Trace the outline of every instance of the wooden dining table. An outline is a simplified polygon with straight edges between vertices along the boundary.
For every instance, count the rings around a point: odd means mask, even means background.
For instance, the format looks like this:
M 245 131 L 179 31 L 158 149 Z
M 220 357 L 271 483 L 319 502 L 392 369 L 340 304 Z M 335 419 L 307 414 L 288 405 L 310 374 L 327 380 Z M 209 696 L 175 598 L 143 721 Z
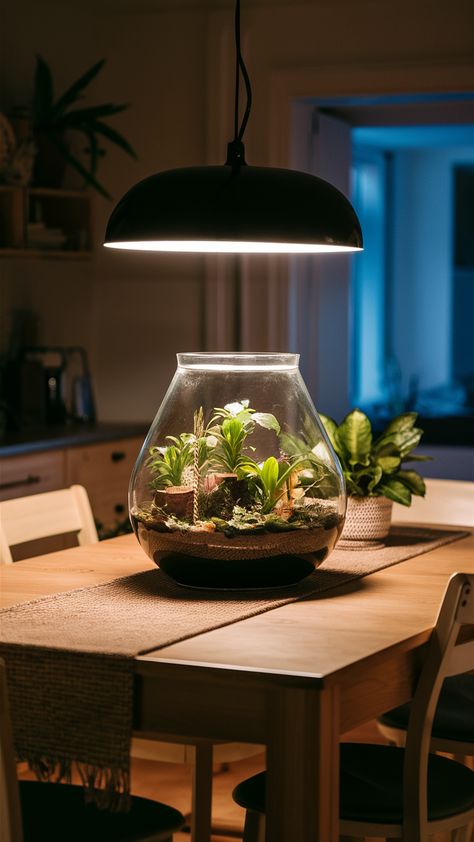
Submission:
M 317 599 L 297 601 L 135 658 L 134 725 L 136 735 L 183 743 L 199 740 L 248 742 L 266 745 L 268 774 L 266 842 L 334 842 L 338 839 L 339 757 L 338 745 L 341 735 L 411 698 L 440 602 L 451 574 L 460 571 L 474 573 L 474 534 L 320 594 Z M 154 567 L 131 534 L 92 545 L 69 549 L 4 566 L 0 571 L 0 607 L 9 606 L 47 595 L 101 583 Z

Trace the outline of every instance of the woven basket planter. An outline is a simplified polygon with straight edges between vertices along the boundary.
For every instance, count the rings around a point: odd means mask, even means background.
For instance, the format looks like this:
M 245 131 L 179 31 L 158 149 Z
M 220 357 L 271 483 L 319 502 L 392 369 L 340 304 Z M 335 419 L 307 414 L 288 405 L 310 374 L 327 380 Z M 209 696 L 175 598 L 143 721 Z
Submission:
M 347 500 L 347 507 L 345 524 L 337 548 L 350 549 L 375 549 L 383 545 L 390 529 L 393 502 L 385 497 L 363 497 L 349 496 Z

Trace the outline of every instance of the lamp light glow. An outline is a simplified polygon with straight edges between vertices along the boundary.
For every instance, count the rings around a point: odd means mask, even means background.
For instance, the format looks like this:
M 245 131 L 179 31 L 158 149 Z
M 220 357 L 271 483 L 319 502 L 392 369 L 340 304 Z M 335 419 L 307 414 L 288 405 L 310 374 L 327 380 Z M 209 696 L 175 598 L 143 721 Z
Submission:
M 350 252 L 362 250 L 351 246 L 310 243 L 290 243 L 231 241 L 212 241 L 198 240 L 182 241 L 164 240 L 160 241 L 145 241 L 115 242 L 105 243 L 105 247 L 127 250 L 165 252 L 201 253 L 273 253 L 277 254 L 286 253 L 300 254 L 346 252 Z

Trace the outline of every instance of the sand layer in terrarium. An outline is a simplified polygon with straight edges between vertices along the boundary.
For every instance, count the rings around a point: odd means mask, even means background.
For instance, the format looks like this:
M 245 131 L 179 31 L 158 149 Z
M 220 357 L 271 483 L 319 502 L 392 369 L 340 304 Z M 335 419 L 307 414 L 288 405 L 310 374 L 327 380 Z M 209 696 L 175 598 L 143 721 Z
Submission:
M 243 531 L 232 528 L 229 521 L 227 531 L 216 529 L 211 521 L 180 529 L 176 520 L 176 529 L 171 530 L 162 522 L 149 520 L 145 521 L 132 512 L 132 522 L 138 539 L 149 556 L 157 562 L 159 553 L 180 552 L 203 558 L 229 559 L 246 558 L 259 558 L 290 553 L 312 553 L 326 548 L 329 552 L 333 547 L 342 529 L 343 517 L 332 510 L 316 519 L 307 520 L 303 526 L 293 522 L 283 522 L 267 520 L 267 525 Z

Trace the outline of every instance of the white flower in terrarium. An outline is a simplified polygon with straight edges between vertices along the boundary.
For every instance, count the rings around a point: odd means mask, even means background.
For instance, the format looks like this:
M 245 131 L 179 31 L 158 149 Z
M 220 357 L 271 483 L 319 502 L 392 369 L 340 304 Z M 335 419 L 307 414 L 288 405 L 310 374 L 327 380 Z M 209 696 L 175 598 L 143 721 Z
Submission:
M 235 416 L 247 409 L 249 405 L 249 400 L 246 399 L 239 402 L 233 402 L 225 405 L 224 409 L 228 411 L 230 414 Z

